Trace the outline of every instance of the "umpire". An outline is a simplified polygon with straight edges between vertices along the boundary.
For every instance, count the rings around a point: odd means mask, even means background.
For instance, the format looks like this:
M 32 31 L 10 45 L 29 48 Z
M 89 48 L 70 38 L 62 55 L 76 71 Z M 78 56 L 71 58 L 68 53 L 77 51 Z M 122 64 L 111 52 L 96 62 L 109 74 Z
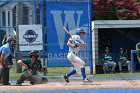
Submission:
M 35 84 L 46 83 L 47 82 L 47 78 L 42 77 L 38 75 L 38 71 L 42 72 L 46 72 L 45 71 L 41 64 L 41 59 L 40 61 L 38 57 L 39 57 L 38 51 L 32 51 L 29 53 L 29 57 L 31 58 L 27 59 L 23 59 L 18 61 L 18 64 L 23 67 L 25 68 L 24 73 L 22 74 L 17 82 L 17 85 L 21 85 L 25 80 L 29 80 L 30 82 L 30 84 Z
M 7 43 L 5 44 L 1 47 L 0 48 L 0 79 L 2 84 L 5 85 L 10 85 L 9 80 L 9 70 L 11 67 L 12 66 L 8 64 L 12 61 L 9 62 L 9 58 L 7 57 L 11 56 L 12 52 L 12 51 L 15 47 L 16 43 L 16 40 L 13 38 L 8 38 Z

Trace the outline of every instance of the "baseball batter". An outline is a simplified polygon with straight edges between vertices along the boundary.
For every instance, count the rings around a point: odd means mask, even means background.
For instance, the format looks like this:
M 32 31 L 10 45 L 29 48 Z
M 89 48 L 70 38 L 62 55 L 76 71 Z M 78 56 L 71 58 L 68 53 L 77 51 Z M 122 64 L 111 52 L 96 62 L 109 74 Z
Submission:
M 92 82 L 88 79 L 87 79 L 85 71 L 85 63 L 79 56 L 78 58 L 78 53 L 80 50 L 81 49 L 86 47 L 86 45 L 83 40 L 85 33 L 83 29 L 77 29 L 76 34 L 77 35 L 72 35 L 68 41 L 67 44 L 69 47 L 69 52 L 67 56 L 68 60 L 72 63 L 74 67 L 68 74 L 64 75 L 64 77 L 63 77 L 66 82 L 69 82 L 69 77 L 72 75 L 77 73 L 78 72 L 79 74 L 80 72 L 83 78 L 83 82 Z

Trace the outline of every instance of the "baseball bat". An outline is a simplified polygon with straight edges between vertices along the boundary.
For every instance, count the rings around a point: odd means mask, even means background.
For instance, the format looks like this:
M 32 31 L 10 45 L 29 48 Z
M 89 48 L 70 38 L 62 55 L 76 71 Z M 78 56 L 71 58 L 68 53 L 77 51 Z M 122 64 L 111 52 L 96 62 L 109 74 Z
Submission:
M 64 27 L 63 26 L 63 30 L 71 37 L 72 36 L 68 30 Z

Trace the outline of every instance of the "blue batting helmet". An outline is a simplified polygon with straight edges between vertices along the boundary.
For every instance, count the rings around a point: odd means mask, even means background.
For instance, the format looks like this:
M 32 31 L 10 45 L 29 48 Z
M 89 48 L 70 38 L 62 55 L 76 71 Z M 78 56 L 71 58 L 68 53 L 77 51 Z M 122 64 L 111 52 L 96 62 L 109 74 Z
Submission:
M 83 34 L 87 33 L 82 29 L 80 28 L 76 30 L 76 34 L 79 35 L 81 34 L 79 33 L 85 33 Z

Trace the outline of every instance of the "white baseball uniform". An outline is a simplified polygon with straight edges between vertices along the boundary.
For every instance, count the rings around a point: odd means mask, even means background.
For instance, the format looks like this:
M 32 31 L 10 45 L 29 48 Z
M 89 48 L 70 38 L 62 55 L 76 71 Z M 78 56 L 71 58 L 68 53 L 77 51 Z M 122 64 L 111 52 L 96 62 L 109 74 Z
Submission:
M 78 58 L 78 53 L 80 50 L 80 48 L 79 47 L 75 48 L 73 48 L 69 47 L 69 52 L 67 56 L 68 59 L 74 66 L 75 69 L 79 74 L 81 67 L 85 67 L 85 63 L 79 56 Z M 79 35 L 72 35 L 69 40 L 70 42 L 71 40 L 74 45 L 76 43 L 85 44 L 83 40 L 81 39 Z

